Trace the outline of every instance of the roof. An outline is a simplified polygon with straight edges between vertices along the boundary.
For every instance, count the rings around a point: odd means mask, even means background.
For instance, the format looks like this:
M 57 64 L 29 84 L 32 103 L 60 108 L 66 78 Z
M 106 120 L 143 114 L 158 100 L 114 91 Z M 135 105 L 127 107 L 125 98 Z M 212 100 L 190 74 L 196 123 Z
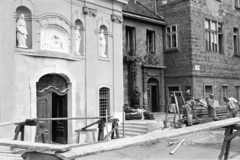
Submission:
M 163 18 L 157 15 L 149 9 L 139 2 L 137 0 L 135 4 L 134 0 L 129 0 L 128 5 L 125 5 L 123 8 L 123 13 L 124 11 L 123 15 L 129 15 L 129 14 L 143 17 L 148 18 L 159 21 L 164 22 Z

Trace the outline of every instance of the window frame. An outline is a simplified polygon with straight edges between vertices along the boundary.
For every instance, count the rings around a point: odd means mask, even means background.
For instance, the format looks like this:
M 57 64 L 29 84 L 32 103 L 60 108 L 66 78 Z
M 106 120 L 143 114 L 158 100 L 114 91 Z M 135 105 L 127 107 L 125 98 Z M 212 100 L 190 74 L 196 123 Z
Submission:
M 223 31 L 223 23 L 211 19 L 205 18 L 204 23 L 205 42 L 205 47 L 206 51 L 218 53 L 224 53 L 224 48 Z M 215 24 L 215 30 L 212 29 L 212 28 L 214 25 L 211 24 Z M 209 23 L 206 23 L 207 22 Z
M 236 0 L 234 1 L 235 5 L 235 8 L 240 9 L 240 0 Z
M 99 92 L 98 95 L 99 96 L 98 99 L 98 106 L 99 104 L 98 109 L 99 107 L 98 115 L 101 116 L 106 116 L 105 112 L 106 113 L 107 112 L 103 111 L 104 110 L 100 107 L 102 107 L 106 109 L 108 109 L 108 116 L 110 116 L 111 110 L 110 112 L 111 107 L 110 109 L 111 101 L 111 92 L 110 88 L 109 88 L 105 86 L 101 87 L 100 87 L 98 91 Z M 106 95 L 107 93 L 108 97 L 104 97 L 105 96 L 101 95 L 101 89 L 105 89 L 107 90 Z M 103 101 L 101 101 L 101 99 L 105 100 L 103 99 L 106 98 L 105 101 L 107 105 L 104 107 L 103 105 Z M 102 112 L 103 114 L 103 115 L 101 114 Z
M 131 55 L 135 55 L 136 47 L 136 28 L 134 27 L 129 26 L 125 26 L 125 38 L 126 42 L 125 44 L 126 52 L 130 54 Z M 131 32 L 131 36 L 130 34 Z
M 222 84 L 224 85 L 221 85 L 220 99 L 220 101 L 223 106 L 224 101 L 223 98 L 224 96 L 228 97 L 229 92 L 229 88 L 228 85 L 224 84 L 226 85 Z M 226 86 L 226 94 L 224 93 L 224 89 Z
M 213 90 L 213 85 L 211 84 L 205 84 L 204 87 L 204 98 L 210 97 L 209 96 L 211 93 L 212 95 L 214 91 Z M 206 87 L 211 87 L 211 92 L 207 94 L 206 89 Z
M 155 52 L 156 48 L 156 36 L 155 31 L 150 30 L 146 30 L 146 43 L 147 53 L 155 53 L 156 51 Z M 150 37 L 152 40 L 151 39 L 152 42 L 150 45 Z
M 234 55 L 236 55 L 240 56 L 239 49 L 239 29 L 237 27 L 233 27 L 233 47 L 234 45 L 233 49 Z
M 240 100 L 240 86 L 235 86 L 236 96 L 236 98 L 239 102 Z
M 165 32 L 166 36 L 165 35 L 166 43 L 166 50 L 177 49 L 178 47 L 178 28 L 177 24 L 173 24 L 173 25 L 166 26 Z M 175 40 L 176 46 L 173 47 L 173 35 L 176 35 Z M 169 44 L 168 35 L 170 38 L 170 42 Z M 175 27 L 175 31 L 173 31 L 173 27 Z M 168 32 L 168 28 L 170 28 L 170 30 L 169 30 L 170 32 Z

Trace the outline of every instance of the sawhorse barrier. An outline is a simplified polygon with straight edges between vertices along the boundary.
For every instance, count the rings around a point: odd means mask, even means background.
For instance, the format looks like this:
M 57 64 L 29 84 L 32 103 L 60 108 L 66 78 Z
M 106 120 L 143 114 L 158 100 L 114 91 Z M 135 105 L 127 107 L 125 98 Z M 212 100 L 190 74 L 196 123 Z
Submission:
M 236 125 L 227 126 L 225 130 L 225 134 L 223 135 L 225 135 L 221 150 L 219 157 L 219 160 L 222 160 L 224 157 L 224 160 L 227 160 L 229 155 L 230 146 L 231 144 L 231 140 L 238 136 L 240 136 L 240 124 L 236 124 Z M 236 132 L 232 132 L 235 130 L 236 130 Z
M 90 129 L 88 128 L 96 124 L 98 125 L 98 136 L 98 141 L 101 141 L 106 140 L 111 134 L 111 139 L 114 139 L 114 133 L 116 134 L 116 138 L 119 138 L 118 123 L 119 119 L 115 118 L 107 120 L 110 122 L 112 122 L 112 129 L 104 138 L 104 131 L 105 125 L 107 128 L 106 124 L 106 120 L 105 118 L 101 118 L 101 119 L 80 129 L 76 129 L 75 132 L 77 132 L 77 143 L 80 143 L 80 133 L 83 132 L 83 133 L 92 132 L 92 137 L 94 142 L 96 141 L 95 137 L 95 133 L 97 130 L 97 129 L 93 128 Z
M 45 142 L 45 138 L 44 134 L 47 133 L 48 133 L 47 126 L 46 122 L 34 120 L 26 120 L 25 122 L 15 123 L 16 127 L 15 132 L 14 140 L 17 140 L 19 133 L 21 133 L 21 141 L 24 141 L 24 134 L 25 126 L 36 126 L 36 129 L 35 142 L 39 142 L 40 140 L 39 140 L 41 137 L 41 140 L 44 144 Z
M 116 140 L 99 143 L 95 143 L 94 146 L 90 145 L 59 145 L 39 143 L 35 143 L 20 141 L 10 140 L 6 140 L 0 139 L 0 145 L 12 146 L 15 148 L 19 148 L 26 149 L 29 154 L 35 154 L 32 152 L 38 152 L 39 155 L 44 151 L 54 151 L 56 155 L 51 155 L 58 159 L 65 160 L 73 160 L 80 157 L 90 154 L 99 153 L 105 151 L 122 148 L 139 144 L 143 144 L 147 142 L 150 143 L 155 142 L 159 142 L 166 139 L 184 135 L 201 131 L 215 129 L 219 128 L 226 127 L 225 136 L 221 152 L 219 158 L 223 158 L 223 154 L 225 155 L 224 159 L 226 160 L 228 158 L 228 154 L 231 142 L 230 140 L 239 135 L 239 127 L 238 123 L 240 123 L 240 118 L 236 117 L 237 118 L 232 118 L 224 120 L 207 123 L 173 130 L 165 131 L 157 131 L 149 133 L 148 134 L 134 137 L 132 137 L 130 143 L 129 138 L 117 139 Z M 234 129 L 237 129 L 237 132 L 232 133 Z M 218 157 L 216 154 L 216 158 Z

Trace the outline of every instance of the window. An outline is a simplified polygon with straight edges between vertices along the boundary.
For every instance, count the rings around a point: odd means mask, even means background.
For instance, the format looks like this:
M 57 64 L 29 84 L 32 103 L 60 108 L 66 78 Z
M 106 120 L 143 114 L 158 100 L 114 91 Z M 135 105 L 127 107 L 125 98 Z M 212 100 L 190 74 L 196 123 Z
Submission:
M 177 25 L 172 25 L 174 26 L 168 26 L 166 29 L 166 49 L 176 48 L 178 47 L 177 44 Z
M 205 36 L 206 46 L 206 50 L 209 51 L 221 53 L 223 53 L 223 39 L 222 28 L 222 24 L 218 22 L 206 19 L 205 22 Z
M 147 29 L 147 52 L 150 53 L 154 53 L 155 51 L 155 32 L 153 31 L 148 31 Z
M 240 8 L 240 0 L 235 0 L 235 6 L 236 8 Z
M 107 110 L 107 114 L 110 115 L 110 92 L 109 94 L 110 90 L 108 88 L 104 87 L 102 88 L 100 88 L 99 93 L 99 116 L 106 116 L 106 108 Z
M 233 28 L 233 34 L 234 48 L 234 53 L 235 55 L 239 55 L 239 46 L 238 48 L 239 44 L 239 37 L 238 28 Z
M 209 97 L 212 92 L 213 94 L 212 87 L 213 86 L 207 85 L 205 87 L 205 91 L 204 95 L 205 97 Z
M 132 55 L 134 54 L 136 46 L 135 41 L 135 28 L 126 26 L 126 51 Z
M 240 100 L 240 86 L 236 86 L 236 98 L 239 102 Z
M 221 100 L 220 100 L 222 104 L 224 103 L 223 98 L 223 97 L 227 96 L 225 97 L 228 97 L 228 86 L 222 86 L 221 95 Z

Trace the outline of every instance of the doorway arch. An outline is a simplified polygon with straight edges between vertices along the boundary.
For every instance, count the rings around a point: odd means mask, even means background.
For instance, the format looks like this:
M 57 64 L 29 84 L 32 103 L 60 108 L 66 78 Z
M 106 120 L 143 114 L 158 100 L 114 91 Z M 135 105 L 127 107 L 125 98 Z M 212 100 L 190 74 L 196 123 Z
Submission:
M 30 118 L 37 118 L 37 89 L 36 84 L 40 79 L 42 77 L 45 75 L 50 74 L 56 74 L 64 78 L 65 79 L 68 86 L 67 103 L 68 108 L 67 109 L 68 117 L 75 117 L 76 115 L 75 111 L 76 109 L 75 91 L 76 85 L 76 80 L 72 74 L 66 69 L 60 65 L 50 65 L 48 66 L 42 67 L 35 71 L 29 79 L 30 93 Z M 74 129 L 76 126 L 76 121 L 69 121 L 68 124 L 68 143 L 73 143 L 74 141 Z M 35 138 L 35 131 L 36 131 L 34 127 L 32 127 L 30 131 L 30 133 L 31 141 L 34 142 Z
M 158 80 L 154 78 L 150 78 L 149 80 L 148 78 L 147 85 L 147 91 L 148 107 L 149 111 L 154 112 L 158 112 L 160 110 L 159 107 L 159 84 Z
M 67 110 L 68 110 L 67 99 L 68 90 L 68 86 L 65 79 L 59 75 L 57 74 L 47 74 L 40 78 L 38 82 L 36 83 L 37 89 L 37 117 L 40 118 L 55 118 L 68 117 Z M 68 121 L 66 120 L 63 120 L 59 121 L 47 121 L 48 133 L 46 139 L 48 143 L 58 143 L 67 144 L 68 142 L 67 138 L 68 136 Z

